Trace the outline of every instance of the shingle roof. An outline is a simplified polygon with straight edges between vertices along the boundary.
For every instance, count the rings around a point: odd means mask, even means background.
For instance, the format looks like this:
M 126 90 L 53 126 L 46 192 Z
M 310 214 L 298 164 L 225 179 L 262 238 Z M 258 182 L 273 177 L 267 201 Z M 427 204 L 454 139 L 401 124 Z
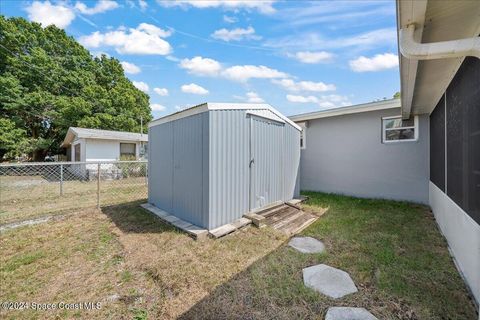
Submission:
M 66 146 L 70 145 L 72 141 L 76 138 L 102 139 L 109 140 L 134 141 L 148 141 L 148 135 L 144 134 L 128 132 L 96 129 L 74 127 L 70 127 L 64 140 L 61 146 Z

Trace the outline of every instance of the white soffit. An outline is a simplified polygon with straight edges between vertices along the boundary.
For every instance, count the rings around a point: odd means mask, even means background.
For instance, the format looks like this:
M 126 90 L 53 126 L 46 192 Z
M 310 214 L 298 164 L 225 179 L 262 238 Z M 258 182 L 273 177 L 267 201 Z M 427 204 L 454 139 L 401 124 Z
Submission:
M 414 21 L 419 33 L 422 33 L 421 43 L 427 43 L 477 37 L 480 33 L 480 2 L 467 0 L 449 1 L 428 1 L 423 18 L 418 15 L 414 15 L 413 9 L 426 1 L 407 0 L 409 1 L 398 1 L 399 21 L 399 27 L 403 27 Z M 416 62 L 406 59 L 402 56 L 400 70 L 401 70 L 402 98 L 403 103 L 402 114 L 405 118 L 413 114 L 427 114 L 431 113 L 453 78 L 464 59 L 465 58 L 456 58 L 432 60 L 425 60 Z M 419 63 L 413 80 L 411 65 Z M 409 95 L 411 95 L 411 104 L 409 104 Z

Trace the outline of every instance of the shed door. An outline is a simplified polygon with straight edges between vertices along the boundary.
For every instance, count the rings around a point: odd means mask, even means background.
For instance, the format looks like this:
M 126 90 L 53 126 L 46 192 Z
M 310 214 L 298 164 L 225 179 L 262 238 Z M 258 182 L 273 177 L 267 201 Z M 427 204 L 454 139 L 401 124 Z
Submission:
M 250 203 L 250 211 L 257 209 L 277 201 L 282 200 L 283 188 L 283 159 L 282 159 L 284 139 L 284 124 L 279 122 L 254 116 L 252 114 L 250 122 Z

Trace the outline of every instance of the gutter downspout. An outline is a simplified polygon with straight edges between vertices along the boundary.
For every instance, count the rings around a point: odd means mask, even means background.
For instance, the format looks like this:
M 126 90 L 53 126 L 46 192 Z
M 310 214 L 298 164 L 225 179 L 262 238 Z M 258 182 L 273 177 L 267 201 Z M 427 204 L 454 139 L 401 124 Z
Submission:
M 468 56 L 473 56 L 480 59 L 480 37 L 475 37 L 471 38 L 431 43 L 420 43 L 415 41 L 414 38 L 415 24 L 413 23 L 400 30 L 399 38 L 400 42 L 400 51 L 404 57 L 408 59 L 421 60 L 429 60 L 447 58 L 454 58 Z

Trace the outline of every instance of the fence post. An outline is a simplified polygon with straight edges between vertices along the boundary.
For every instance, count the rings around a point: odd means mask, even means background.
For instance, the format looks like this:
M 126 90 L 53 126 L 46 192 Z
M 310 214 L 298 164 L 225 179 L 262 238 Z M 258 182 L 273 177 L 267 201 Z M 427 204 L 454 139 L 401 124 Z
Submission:
M 100 173 L 101 165 L 99 162 L 97 165 L 97 208 L 100 209 Z
M 60 195 L 63 196 L 63 164 L 60 164 Z
M 148 185 L 148 163 L 145 163 L 145 185 Z

